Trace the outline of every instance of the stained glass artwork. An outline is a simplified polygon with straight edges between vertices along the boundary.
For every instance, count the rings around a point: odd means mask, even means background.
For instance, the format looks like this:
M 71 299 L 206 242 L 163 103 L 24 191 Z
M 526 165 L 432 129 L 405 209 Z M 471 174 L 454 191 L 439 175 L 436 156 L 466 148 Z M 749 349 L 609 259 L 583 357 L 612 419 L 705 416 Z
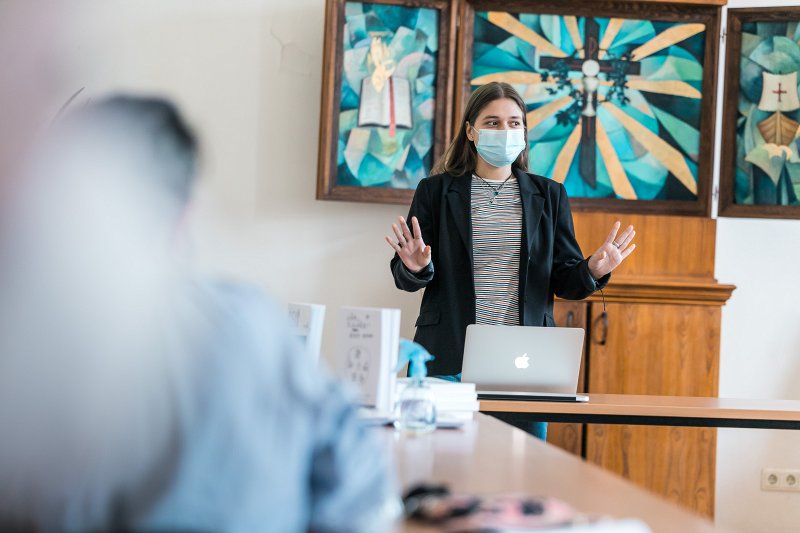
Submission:
M 472 89 L 491 81 L 506 81 L 514 86 L 526 101 L 530 171 L 563 183 L 570 197 L 636 200 L 668 200 L 691 201 L 698 199 L 701 116 L 706 30 L 705 24 L 624 18 L 479 11 L 475 13 L 472 53 Z
M 736 129 L 735 203 L 747 205 L 800 205 L 800 156 L 798 149 L 800 126 L 800 100 L 798 96 L 798 72 L 800 65 L 800 24 L 796 21 L 749 22 L 742 25 L 739 79 L 739 93 Z
M 436 100 L 439 10 L 430 8 L 360 2 L 346 2 L 344 15 L 343 56 L 338 124 L 338 149 L 336 185 L 345 186 L 415 189 L 420 180 L 429 174 L 433 164 L 434 124 Z

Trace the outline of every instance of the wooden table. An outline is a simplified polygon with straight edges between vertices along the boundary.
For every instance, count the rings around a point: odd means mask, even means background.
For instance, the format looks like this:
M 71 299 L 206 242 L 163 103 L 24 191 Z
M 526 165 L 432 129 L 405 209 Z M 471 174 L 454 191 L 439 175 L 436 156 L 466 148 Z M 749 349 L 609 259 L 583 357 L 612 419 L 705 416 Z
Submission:
M 647 523 L 654 532 L 690 532 L 720 531 L 710 522 L 653 495 L 620 478 L 489 416 L 478 413 L 472 423 L 460 430 L 438 430 L 432 434 L 416 437 L 401 434 L 390 428 L 376 428 L 379 435 L 396 459 L 399 478 L 403 490 L 420 482 L 447 484 L 453 491 L 478 494 L 499 493 L 517 493 L 554 496 L 567 502 L 583 513 L 621 518 L 637 518 Z M 435 531 L 408 523 L 403 530 L 409 532 Z
M 542 421 L 671 426 L 721 427 L 779 429 L 800 429 L 800 401 L 778 400 L 752 400 L 699 397 L 622 395 L 616 394 L 589 394 L 590 400 L 584 403 L 562 402 L 542 402 L 495 400 L 482 400 L 479 407 L 482 412 L 518 413 L 528 418 Z

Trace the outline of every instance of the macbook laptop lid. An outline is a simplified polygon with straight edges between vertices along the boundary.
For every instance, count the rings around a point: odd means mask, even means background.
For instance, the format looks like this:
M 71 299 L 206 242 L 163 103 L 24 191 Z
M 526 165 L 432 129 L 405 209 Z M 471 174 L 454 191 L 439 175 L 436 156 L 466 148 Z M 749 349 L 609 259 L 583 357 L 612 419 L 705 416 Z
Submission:
M 584 339 L 584 330 L 580 328 L 562 328 L 513 326 L 470 325 L 467 329 L 462 371 L 462 381 L 475 383 L 479 396 L 486 399 L 539 399 L 577 401 L 584 401 L 588 398 L 576 394 Z

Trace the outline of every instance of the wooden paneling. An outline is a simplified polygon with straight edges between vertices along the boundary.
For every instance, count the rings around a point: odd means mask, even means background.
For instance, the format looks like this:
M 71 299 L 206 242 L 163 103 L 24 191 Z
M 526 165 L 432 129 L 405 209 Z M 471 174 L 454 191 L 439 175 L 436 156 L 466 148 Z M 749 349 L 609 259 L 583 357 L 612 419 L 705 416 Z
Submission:
M 548 423 L 547 442 L 557 446 L 569 452 L 579 456 L 583 454 L 583 436 L 585 424 L 573 423 Z M 554 307 L 554 316 L 557 326 L 568 327 L 578 327 L 587 329 L 587 304 L 580 302 L 571 302 L 559 301 Z M 582 358 L 577 391 L 585 392 L 586 356 L 586 350 L 584 349 Z
M 585 424 L 575 423 L 569 423 L 549 422 L 547 429 L 547 442 L 579 457 L 583 455 L 583 439 Z
M 716 430 L 712 428 L 691 428 L 588 424 L 586 457 L 588 461 L 620 475 L 672 501 L 708 517 L 714 517 L 714 492 L 716 445 Z
M 614 279 L 623 278 L 643 280 L 650 277 L 679 279 L 698 278 L 708 281 L 714 281 L 716 221 L 708 218 L 626 214 L 599 212 L 573 212 L 576 236 L 584 254 L 588 257 L 604 242 L 614 222 L 620 220 L 625 228 L 629 223 L 634 225 L 637 233 L 634 241 L 638 248 L 614 273 Z
M 593 324 L 590 348 L 591 356 L 588 377 L 588 387 L 591 392 L 608 393 L 701 396 L 716 396 L 718 391 L 719 351 L 721 307 L 712 305 L 644 304 L 639 303 L 609 303 L 607 307 L 608 321 L 607 331 L 598 332 L 605 325 Z M 677 428 L 590 424 L 587 428 L 586 456 L 589 461 L 596 463 L 670 499 L 708 516 L 714 516 L 714 497 L 716 430 L 708 428 Z M 592 317 L 602 314 L 602 304 L 592 303 Z
M 607 343 L 601 345 L 599 333 L 592 336 L 589 375 L 589 388 L 592 392 L 605 393 L 669 395 L 704 396 L 716 396 L 718 391 L 718 379 L 721 307 L 699 306 L 609 303 L 607 307 L 608 319 Z M 598 317 L 602 311 L 602 304 L 593 303 L 592 316 Z M 596 332 L 599 325 L 591 328 Z
M 587 305 L 586 391 L 590 393 L 638 394 L 676 396 L 716 396 L 718 391 L 719 352 L 721 309 L 736 287 L 718 283 L 714 276 L 716 221 L 707 218 L 577 211 L 573 214 L 577 239 L 587 257 L 603 243 L 615 221 L 635 225 L 637 249 L 613 275 L 610 285 L 581 305 Z M 589 424 L 583 428 L 583 453 L 587 460 L 619 474 L 654 492 L 707 516 L 713 516 L 715 471 L 716 434 L 714 429 Z M 574 429 L 556 429 L 552 437 L 560 446 L 569 448 L 577 437 Z M 576 304 L 558 301 L 555 310 L 559 316 Z M 606 303 L 606 312 L 603 316 L 603 295 Z

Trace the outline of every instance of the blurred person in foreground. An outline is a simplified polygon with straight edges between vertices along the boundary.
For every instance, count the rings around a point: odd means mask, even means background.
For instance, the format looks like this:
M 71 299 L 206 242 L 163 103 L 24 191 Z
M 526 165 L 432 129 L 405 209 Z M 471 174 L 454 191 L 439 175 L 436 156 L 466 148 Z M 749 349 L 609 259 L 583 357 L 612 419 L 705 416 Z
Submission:
M 257 290 L 242 285 L 194 280 L 174 250 L 195 173 L 196 149 L 194 137 L 170 103 L 153 99 L 112 97 L 66 115 L 44 143 L 0 223 L 0 507 L 0 530 L 69 531 L 195 531 L 222 532 L 385 531 L 391 529 L 397 503 L 385 455 L 358 419 L 357 412 L 341 389 L 302 352 L 290 331 L 285 311 L 268 302 Z

